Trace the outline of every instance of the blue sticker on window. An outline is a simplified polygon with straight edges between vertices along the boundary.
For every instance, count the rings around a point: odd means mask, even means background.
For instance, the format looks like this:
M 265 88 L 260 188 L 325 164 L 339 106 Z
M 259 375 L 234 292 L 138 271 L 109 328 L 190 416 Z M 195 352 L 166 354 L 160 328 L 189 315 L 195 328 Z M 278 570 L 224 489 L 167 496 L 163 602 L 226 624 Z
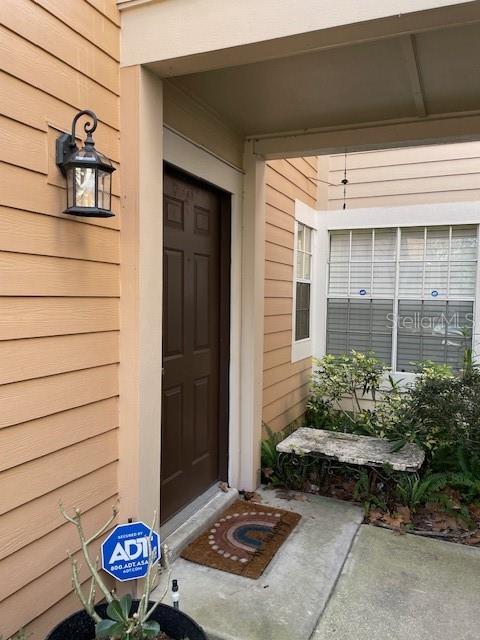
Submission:
M 438 290 L 432 290 L 431 292 L 431 296 L 433 297 L 437 297 L 439 294 Z
M 359 291 L 359 295 L 364 296 L 367 294 L 367 293 L 366 289 L 360 289 Z

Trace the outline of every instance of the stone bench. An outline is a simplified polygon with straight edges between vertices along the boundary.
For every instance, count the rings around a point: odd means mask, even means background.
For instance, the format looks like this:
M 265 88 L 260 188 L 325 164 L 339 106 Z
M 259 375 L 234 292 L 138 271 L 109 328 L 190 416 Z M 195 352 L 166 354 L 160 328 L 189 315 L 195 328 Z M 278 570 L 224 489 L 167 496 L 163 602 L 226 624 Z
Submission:
M 408 443 L 399 450 L 392 452 L 392 442 L 381 438 L 336 432 L 306 427 L 301 427 L 277 445 L 276 449 L 280 452 L 301 455 L 316 455 L 333 460 L 354 465 L 380 467 L 387 464 L 397 471 L 415 472 L 422 466 L 425 456 L 423 450 L 415 444 Z

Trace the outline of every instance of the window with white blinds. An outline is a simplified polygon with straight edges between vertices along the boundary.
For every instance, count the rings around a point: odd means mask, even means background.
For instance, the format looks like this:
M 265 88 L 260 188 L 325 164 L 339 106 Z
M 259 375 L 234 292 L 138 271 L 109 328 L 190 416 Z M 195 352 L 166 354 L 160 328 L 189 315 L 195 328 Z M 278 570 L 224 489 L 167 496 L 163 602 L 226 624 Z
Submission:
M 330 240 L 327 313 L 327 352 L 335 354 L 345 353 L 353 350 L 372 351 L 395 371 L 413 371 L 416 362 L 427 360 L 451 365 L 455 369 L 462 367 L 464 350 L 472 345 L 473 319 L 477 266 L 477 225 L 440 226 L 330 231 Z

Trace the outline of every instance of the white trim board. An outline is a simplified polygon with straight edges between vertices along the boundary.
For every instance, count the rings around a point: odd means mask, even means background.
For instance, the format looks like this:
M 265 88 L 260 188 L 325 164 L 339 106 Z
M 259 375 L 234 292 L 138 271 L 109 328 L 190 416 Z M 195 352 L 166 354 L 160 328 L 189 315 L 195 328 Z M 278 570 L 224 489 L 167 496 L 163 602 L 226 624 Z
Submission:
M 331 210 L 317 211 L 317 229 L 324 228 L 328 230 L 372 228 L 427 226 L 438 226 L 456 224 L 480 224 L 480 201 L 460 202 L 386 207 L 358 208 L 343 210 Z

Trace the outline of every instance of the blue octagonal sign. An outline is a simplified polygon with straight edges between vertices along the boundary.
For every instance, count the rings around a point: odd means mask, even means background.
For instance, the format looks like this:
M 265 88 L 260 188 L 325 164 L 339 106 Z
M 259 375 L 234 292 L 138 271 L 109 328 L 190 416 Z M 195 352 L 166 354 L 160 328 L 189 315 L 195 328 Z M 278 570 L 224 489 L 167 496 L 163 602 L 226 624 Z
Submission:
M 151 528 L 142 522 L 135 522 L 116 526 L 101 545 L 101 564 L 103 569 L 119 581 L 126 581 L 146 577 L 148 569 L 148 538 Z M 157 563 L 160 556 L 160 542 L 158 533 L 152 532 L 151 548 L 154 560 L 153 564 Z

